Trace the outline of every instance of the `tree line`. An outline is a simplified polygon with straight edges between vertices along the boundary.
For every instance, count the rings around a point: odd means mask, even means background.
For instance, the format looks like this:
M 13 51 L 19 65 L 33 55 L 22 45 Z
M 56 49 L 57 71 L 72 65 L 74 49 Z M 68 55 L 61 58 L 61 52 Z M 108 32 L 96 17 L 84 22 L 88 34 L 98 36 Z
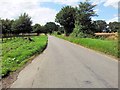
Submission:
M 94 33 L 109 32 L 117 32 L 120 25 L 120 23 L 118 22 L 111 22 L 108 24 L 103 20 L 99 20 L 93 21 L 91 18 L 95 16 L 98 16 L 94 10 L 94 7 L 95 9 L 96 5 L 94 5 L 89 2 L 89 0 L 84 1 L 86 2 L 80 2 L 78 6 L 77 7 L 67 6 L 63 7 L 60 11 L 58 14 L 57 12 L 56 19 L 55 21 L 59 23 L 60 25 L 64 27 L 65 31 L 65 35 L 67 36 L 72 35 L 77 37 L 81 36 L 94 35 Z
M 94 10 L 94 9 L 96 6 L 97 5 L 93 5 L 87 0 L 84 2 L 80 2 L 78 6 L 77 7 L 67 6 L 63 7 L 56 15 L 55 22 L 48 22 L 44 25 L 37 24 L 33 25 L 32 26 L 32 21 L 30 16 L 29 15 L 25 13 L 20 15 L 18 18 L 18 19 L 13 20 L 7 19 L 0 19 L 0 24 L 2 31 L 2 36 L 7 38 L 8 37 L 15 37 L 21 34 L 24 36 L 25 33 L 29 33 L 28 34 L 32 33 L 36 33 L 38 36 L 41 32 L 42 33 L 48 34 L 46 33 L 52 34 L 53 32 L 57 32 L 57 34 L 60 34 L 65 33 L 66 36 L 72 35 L 76 37 L 81 37 L 81 36 L 85 37 L 89 35 L 94 35 L 94 33 L 101 32 L 117 32 L 118 28 L 119 30 L 120 23 L 118 22 L 111 22 L 108 24 L 103 20 L 99 20 L 93 21 L 91 18 L 95 16 L 98 16 Z M 59 23 L 61 25 L 59 25 L 55 23 Z
M 14 20 L 6 19 L 0 19 L 0 24 L 2 31 L 2 36 L 3 38 L 1 39 L 6 38 L 10 38 L 19 36 L 21 34 L 23 37 L 25 33 L 26 34 L 35 33 L 38 35 L 41 33 L 48 34 L 46 33 L 50 33 L 50 34 L 54 32 L 55 31 L 63 32 L 60 30 L 64 30 L 62 29 L 64 28 L 58 25 L 54 23 L 56 22 L 48 22 L 44 25 L 43 26 L 39 24 L 32 25 L 32 21 L 30 16 L 28 14 L 24 13 L 25 14 L 21 14 L 18 19 Z

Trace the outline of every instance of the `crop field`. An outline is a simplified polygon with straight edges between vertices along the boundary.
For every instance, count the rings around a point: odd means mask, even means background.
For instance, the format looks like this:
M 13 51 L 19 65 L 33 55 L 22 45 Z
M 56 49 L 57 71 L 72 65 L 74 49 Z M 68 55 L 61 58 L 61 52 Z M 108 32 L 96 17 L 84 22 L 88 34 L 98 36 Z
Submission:
M 2 61 L 0 63 L 2 63 L 2 76 L 4 76 L 8 74 L 10 74 L 8 73 L 16 70 L 20 67 L 22 66 L 28 61 L 30 57 L 37 53 L 41 53 L 46 46 L 47 42 L 47 36 L 43 35 L 39 36 L 33 36 L 30 38 L 34 41 L 29 41 L 28 39 L 22 38 L 19 37 L 11 40 L 10 39 L 3 42 L 2 45 Z
M 118 57 L 118 41 L 116 40 L 103 40 L 99 39 L 85 38 L 80 38 L 66 37 L 62 35 L 57 36 L 59 35 L 56 36 L 63 39 L 64 39 L 77 44 L 84 46 L 88 48 L 90 48 L 104 53 L 110 55 L 117 57 Z
M 107 40 L 118 40 L 118 33 L 117 32 L 115 33 L 95 33 L 95 36 L 105 37 Z
M 95 33 L 95 35 L 102 36 L 117 36 L 119 34 L 117 33 Z

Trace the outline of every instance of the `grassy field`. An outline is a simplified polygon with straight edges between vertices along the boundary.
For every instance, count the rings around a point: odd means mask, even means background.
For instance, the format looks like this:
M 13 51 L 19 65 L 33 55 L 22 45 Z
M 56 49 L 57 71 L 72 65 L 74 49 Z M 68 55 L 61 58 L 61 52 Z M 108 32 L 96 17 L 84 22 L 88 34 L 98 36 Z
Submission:
M 22 66 L 30 59 L 27 58 L 29 58 L 35 54 L 38 53 L 42 52 L 42 50 L 46 47 L 47 41 L 47 36 L 43 35 L 39 36 L 33 36 L 31 37 L 33 41 L 29 41 L 28 39 L 21 38 L 17 38 L 10 40 L 4 41 L 2 44 L 2 62 L 1 60 L 2 66 L 2 76 L 4 76 L 8 74 L 8 73 L 16 70 Z
M 112 41 L 114 40 L 104 40 L 98 39 L 84 38 L 80 38 L 66 37 L 62 35 L 57 36 L 59 35 L 56 36 L 63 39 L 64 39 L 77 44 L 84 46 L 88 48 L 94 49 L 95 50 L 103 52 L 109 55 L 113 55 L 112 56 L 118 57 L 118 45 L 117 40 Z

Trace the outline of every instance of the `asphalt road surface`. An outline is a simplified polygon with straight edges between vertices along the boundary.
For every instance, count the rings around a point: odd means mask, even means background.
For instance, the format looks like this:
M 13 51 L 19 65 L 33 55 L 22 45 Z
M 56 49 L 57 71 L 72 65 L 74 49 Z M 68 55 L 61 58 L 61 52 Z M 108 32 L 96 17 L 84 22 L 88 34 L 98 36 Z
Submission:
M 53 36 L 48 36 L 48 45 L 45 51 L 40 55 L 35 58 L 32 62 L 32 63 L 27 66 L 19 73 L 18 78 L 12 85 L 11 88 L 118 88 L 118 62 L 112 58 L 99 53 L 89 49 L 83 47 L 79 45 L 76 45 L 64 40 L 57 38 Z

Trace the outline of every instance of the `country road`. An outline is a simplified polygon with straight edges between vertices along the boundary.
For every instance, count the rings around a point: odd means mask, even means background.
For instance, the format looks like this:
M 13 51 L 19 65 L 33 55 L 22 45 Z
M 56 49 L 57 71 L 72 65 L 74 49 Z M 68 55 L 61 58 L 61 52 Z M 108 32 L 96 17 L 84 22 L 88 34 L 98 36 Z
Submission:
M 118 88 L 118 62 L 112 58 L 94 51 L 83 47 L 79 45 L 76 45 L 64 40 L 57 38 L 53 36 L 48 36 L 48 45 L 45 51 L 40 55 L 35 58 L 32 62 L 32 63 L 27 66 L 19 73 L 18 78 L 12 85 L 11 88 Z

